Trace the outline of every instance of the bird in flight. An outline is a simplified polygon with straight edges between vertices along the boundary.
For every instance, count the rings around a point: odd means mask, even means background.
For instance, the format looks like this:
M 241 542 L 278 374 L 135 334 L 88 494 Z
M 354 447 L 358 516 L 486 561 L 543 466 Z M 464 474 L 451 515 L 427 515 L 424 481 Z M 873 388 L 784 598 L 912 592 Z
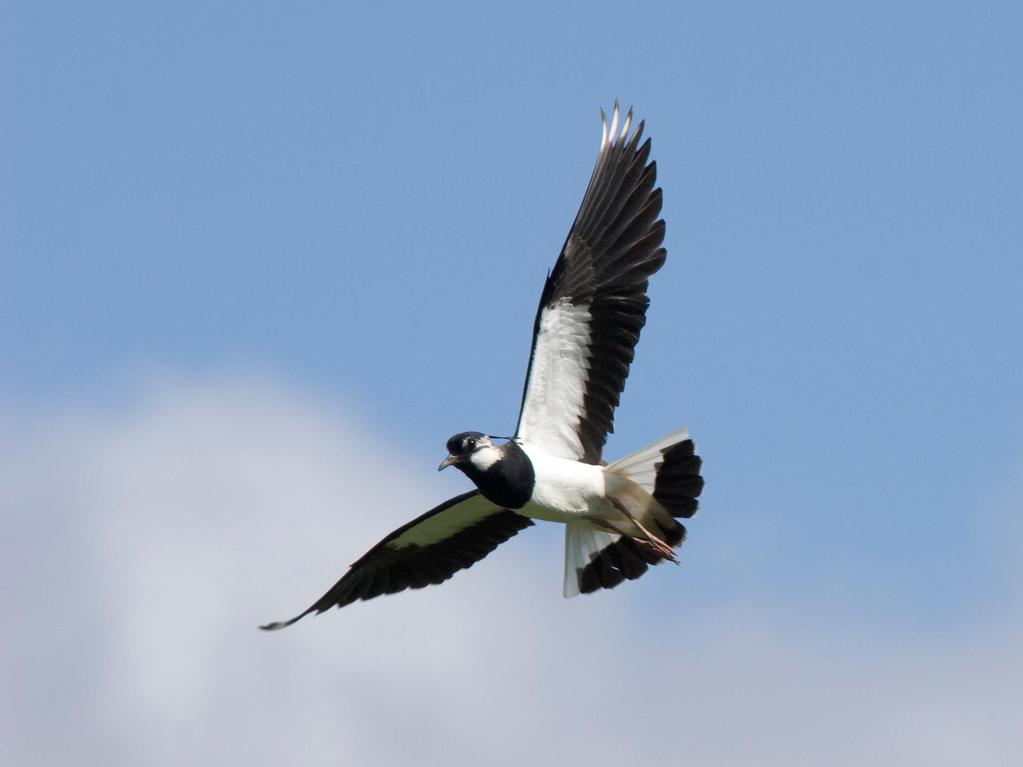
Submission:
M 537 519 L 565 524 L 565 597 L 611 588 L 641 576 L 652 565 L 676 560 L 675 552 L 687 534 L 679 520 L 693 517 L 703 485 L 700 459 L 686 430 L 678 429 L 640 450 L 609 464 L 601 457 L 648 308 L 647 281 L 665 262 L 661 188 L 656 188 L 656 162 L 649 161 L 650 140 L 641 142 L 644 124 L 634 127 L 631 108 L 622 122 L 616 101 L 609 124 L 601 109 L 602 136 L 596 164 L 580 207 L 553 270 L 547 276 L 535 319 L 531 351 L 517 429 L 507 442 L 474 430 L 456 434 L 447 441 L 448 454 L 437 469 L 456 466 L 477 488 L 451 499 L 392 532 L 354 563 L 322 597 L 294 618 L 261 626 L 265 630 L 281 629 L 308 615 L 383 595 L 440 583 L 471 566 Z

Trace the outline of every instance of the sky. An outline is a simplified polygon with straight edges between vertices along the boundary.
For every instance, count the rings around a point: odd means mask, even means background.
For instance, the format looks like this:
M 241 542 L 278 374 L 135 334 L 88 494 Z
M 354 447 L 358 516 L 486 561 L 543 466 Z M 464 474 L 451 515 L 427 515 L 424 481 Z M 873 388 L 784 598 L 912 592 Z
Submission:
M 1023 11 L 1017 3 L 771 3 L 345 4 L 7 2 L 0 5 L 0 568 L 5 631 L 0 639 L 0 762 L 7 764 L 203 764 L 244 759 L 250 764 L 615 764 L 652 759 L 696 765 L 1010 764 L 1023 758 L 1018 713 L 1023 705 L 1023 343 L 1023 143 Z M 302 610 L 382 535 L 468 486 L 462 476 L 434 471 L 449 435 L 469 428 L 502 435 L 514 429 L 537 298 L 581 198 L 600 142 L 599 112 L 617 98 L 646 120 L 663 193 L 668 262 L 650 283 L 652 305 L 606 453 L 611 460 L 686 425 L 704 457 L 707 486 L 678 568 L 662 567 L 607 594 L 562 600 L 561 530 L 533 527 L 443 586 L 357 604 L 267 636 L 254 626 Z

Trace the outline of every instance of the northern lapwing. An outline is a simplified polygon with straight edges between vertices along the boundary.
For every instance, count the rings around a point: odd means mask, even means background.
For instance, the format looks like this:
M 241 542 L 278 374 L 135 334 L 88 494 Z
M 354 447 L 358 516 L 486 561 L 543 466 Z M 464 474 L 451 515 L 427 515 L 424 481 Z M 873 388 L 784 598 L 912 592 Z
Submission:
M 578 212 L 552 272 L 548 273 L 535 319 L 531 351 L 517 429 L 507 442 L 474 430 L 456 434 L 447 441 L 448 454 L 437 469 L 456 466 L 477 488 L 451 499 L 397 529 L 362 556 L 322 597 L 295 618 L 262 626 L 266 631 L 283 628 L 314 612 L 445 581 L 458 571 L 468 568 L 537 519 L 565 524 L 565 597 L 611 588 L 663 561 L 677 562 L 674 552 L 687 535 L 679 520 L 694 516 L 702 488 L 701 461 L 687 432 L 680 428 L 631 455 L 608 464 L 601 455 L 646 315 L 648 279 L 666 262 L 661 188 L 656 188 L 656 162 L 649 161 L 650 139 L 640 143 L 644 125 L 641 121 L 632 133 L 632 109 L 621 122 L 616 102 L 609 125 L 601 109 L 602 136 L 596 164 Z

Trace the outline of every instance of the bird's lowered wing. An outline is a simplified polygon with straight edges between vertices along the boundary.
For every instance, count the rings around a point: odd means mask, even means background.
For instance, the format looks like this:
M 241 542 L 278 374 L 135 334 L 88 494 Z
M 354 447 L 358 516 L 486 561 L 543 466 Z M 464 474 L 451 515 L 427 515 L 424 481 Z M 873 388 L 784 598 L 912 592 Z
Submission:
M 662 201 L 661 189 L 655 188 L 656 163 L 648 162 L 650 139 L 640 144 L 643 122 L 630 136 L 631 109 L 619 131 L 619 111 L 616 103 L 609 130 L 602 112 L 602 142 L 596 165 L 579 210 L 555 266 L 546 281 L 535 320 L 533 342 L 516 437 L 553 455 L 598 464 L 607 434 L 613 430 L 613 414 L 624 385 L 649 302 L 647 295 L 648 279 L 663 265 L 667 252 L 661 247 L 666 226 L 659 217 Z
M 343 607 L 355 601 L 441 583 L 458 571 L 470 567 L 521 530 L 533 524 L 531 520 L 494 504 L 474 490 L 451 499 L 394 531 L 356 561 L 339 581 L 309 608 L 294 618 L 261 626 L 265 630 L 276 630 L 291 625 L 309 613 L 321 613 L 335 606 Z

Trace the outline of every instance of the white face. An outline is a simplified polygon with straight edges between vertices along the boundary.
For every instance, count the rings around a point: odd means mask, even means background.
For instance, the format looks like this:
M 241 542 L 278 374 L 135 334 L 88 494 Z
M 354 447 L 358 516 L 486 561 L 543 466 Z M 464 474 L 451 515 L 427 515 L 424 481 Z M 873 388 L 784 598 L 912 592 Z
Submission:
M 493 464 L 499 460 L 502 454 L 500 448 L 493 445 L 489 437 L 484 437 L 476 439 L 476 447 L 470 455 L 469 460 L 474 467 L 480 471 L 485 471 L 490 468 Z

